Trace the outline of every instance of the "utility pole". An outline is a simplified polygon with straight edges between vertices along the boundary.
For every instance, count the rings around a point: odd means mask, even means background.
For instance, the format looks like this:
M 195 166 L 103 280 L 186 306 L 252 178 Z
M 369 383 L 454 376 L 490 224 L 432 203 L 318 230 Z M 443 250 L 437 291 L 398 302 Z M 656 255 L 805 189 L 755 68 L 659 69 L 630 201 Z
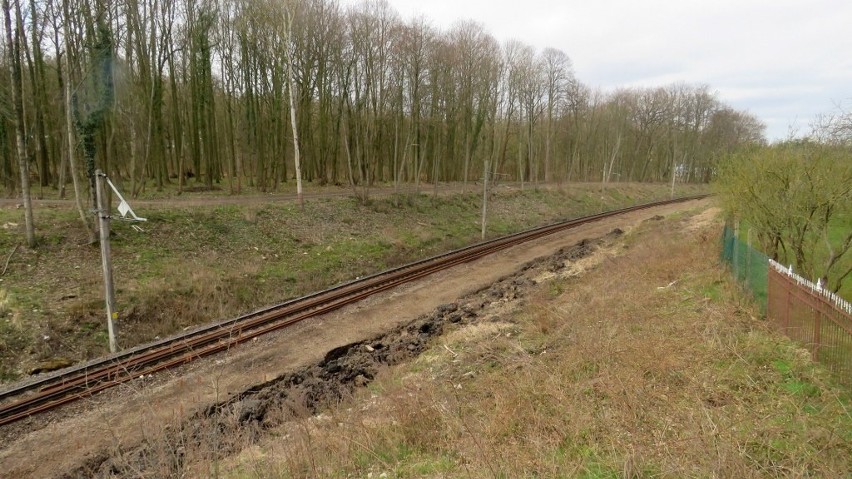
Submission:
M 489 162 L 487 159 L 484 163 L 483 186 L 482 216 L 481 223 L 481 239 L 485 241 L 486 233 L 486 226 L 487 204 L 488 176 L 489 178 Z
M 116 352 L 117 348 L 114 321 L 118 319 L 115 304 L 115 295 L 111 261 L 110 234 L 111 206 L 107 203 L 106 190 L 106 184 L 110 187 L 120 201 L 118 211 L 121 216 L 117 219 L 141 222 L 148 220 L 138 217 L 116 187 L 102 171 L 98 169 L 95 173 L 96 197 L 98 227 L 100 234 L 100 241 L 104 282 L 110 352 Z M 134 224 L 133 228 L 141 232 L 143 230 Z
M 105 289 L 109 343 L 110 352 L 114 353 L 117 349 L 115 330 L 113 322 L 117 317 L 115 310 L 115 297 L 112 273 L 111 253 L 109 240 L 110 232 L 109 228 L 110 214 L 109 208 L 106 206 L 105 189 L 104 184 L 106 180 L 106 175 L 99 169 L 95 172 L 96 178 L 97 213 L 99 226 L 103 273 Z

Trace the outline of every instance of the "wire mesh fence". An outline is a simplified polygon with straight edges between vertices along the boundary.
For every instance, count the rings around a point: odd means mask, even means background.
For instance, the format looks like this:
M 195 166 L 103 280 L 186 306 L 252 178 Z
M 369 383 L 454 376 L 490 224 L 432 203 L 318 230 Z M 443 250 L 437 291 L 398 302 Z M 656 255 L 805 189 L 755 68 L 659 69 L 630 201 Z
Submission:
M 844 385 L 852 386 L 852 304 L 812 282 L 796 274 L 777 262 L 769 260 L 767 317 L 772 323 L 789 337 L 806 346 L 811 352 L 813 359 L 826 365 Z
M 751 291 L 760 307 L 762 312 L 766 313 L 767 301 L 767 289 L 768 257 L 759 251 L 751 247 L 748 241 L 744 242 L 737 236 L 734 229 L 726 226 L 723 233 L 722 259 L 729 264 L 734 275 L 742 283 Z
M 730 265 L 732 273 L 753 295 L 770 322 L 789 337 L 809 349 L 814 360 L 821 362 L 832 371 L 841 384 L 852 387 L 852 304 L 835 294 L 793 272 L 791 267 L 786 267 L 772 260 L 737 237 L 735 230 L 727 226 L 723 232 L 722 259 Z

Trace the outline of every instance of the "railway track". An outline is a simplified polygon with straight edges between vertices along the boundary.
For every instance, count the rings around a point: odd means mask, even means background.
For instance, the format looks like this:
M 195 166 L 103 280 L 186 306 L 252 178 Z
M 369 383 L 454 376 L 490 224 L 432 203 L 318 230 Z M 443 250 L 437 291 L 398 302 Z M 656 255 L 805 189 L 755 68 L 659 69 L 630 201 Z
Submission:
M 196 359 L 223 351 L 238 344 L 293 324 L 307 318 L 329 312 L 378 293 L 456 265 L 468 262 L 524 242 L 529 241 L 605 218 L 652 207 L 704 198 L 706 194 L 650 203 L 584 217 L 544 226 L 480 243 L 411 263 L 250 313 L 242 316 L 201 327 L 175 336 L 134 348 L 49 375 L 0 391 L 0 427 L 64 405 L 141 376 L 147 375 L 188 363 Z

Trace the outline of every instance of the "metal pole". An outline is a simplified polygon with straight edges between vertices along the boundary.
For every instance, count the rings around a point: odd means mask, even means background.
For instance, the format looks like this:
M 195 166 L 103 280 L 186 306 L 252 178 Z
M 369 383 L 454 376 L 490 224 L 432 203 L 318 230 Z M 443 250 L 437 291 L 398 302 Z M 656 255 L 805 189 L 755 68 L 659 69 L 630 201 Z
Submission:
M 750 279 L 751 271 L 752 245 L 751 234 L 751 228 L 749 227 L 747 231 L 747 242 L 746 255 L 747 253 L 746 260 L 746 271 Z
M 481 239 L 485 241 L 486 233 L 486 225 L 487 203 L 487 191 L 488 187 L 489 167 L 489 161 L 486 160 L 484 164 L 483 189 L 482 215 L 481 224 Z
M 117 348 L 113 320 L 118 318 L 115 309 L 114 287 L 112 275 L 111 253 L 109 239 L 109 219 L 110 221 L 109 209 L 105 204 L 105 190 L 104 183 L 107 176 L 100 170 L 96 170 L 96 197 L 98 209 L 96 213 L 98 216 L 100 236 L 100 242 L 102 257 L 102 262 L 106 302 L 108 331 L 110 352 L 116 352 Z
M 676 176 L 676 172 L 677 164 L 675 159 L 673 158 L 672 172 L 672 176 L 671 191 L 670 198 L 673 199 L 674 197 L 675 182 Z
M 740 275 L 740 263 L 738 258 L 740 247 L 739 234 L 740 230 L 739 225 L 739 220 L 737 220 L 734 225 L 734 229 L 733 254 L 732 264 L 735 277 L 739 280 L 741 280 Z

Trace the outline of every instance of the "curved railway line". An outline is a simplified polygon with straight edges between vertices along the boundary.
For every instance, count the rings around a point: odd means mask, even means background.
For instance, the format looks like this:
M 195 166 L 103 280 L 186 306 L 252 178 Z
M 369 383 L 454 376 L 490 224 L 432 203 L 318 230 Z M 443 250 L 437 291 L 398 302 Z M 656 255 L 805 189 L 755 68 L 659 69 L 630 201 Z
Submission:
M 0 392 L 0 426 L 15 422 L 61 406 L 138 377 L 181 365 L 202 357 L 226 350 L 235 345 L 288 326 L 307 318 L 332 311 L 380 292 L 454 266 L 474 260 L 518 244 L 616 215 L 663 205 L 700 199 L 707 195 L 701 195 L 649 203 L 552 224 L 483 242 L 411 263 L 250 313 L 242 316 L 201 327 L 169 338 L 137 347 L 11 387 Z

